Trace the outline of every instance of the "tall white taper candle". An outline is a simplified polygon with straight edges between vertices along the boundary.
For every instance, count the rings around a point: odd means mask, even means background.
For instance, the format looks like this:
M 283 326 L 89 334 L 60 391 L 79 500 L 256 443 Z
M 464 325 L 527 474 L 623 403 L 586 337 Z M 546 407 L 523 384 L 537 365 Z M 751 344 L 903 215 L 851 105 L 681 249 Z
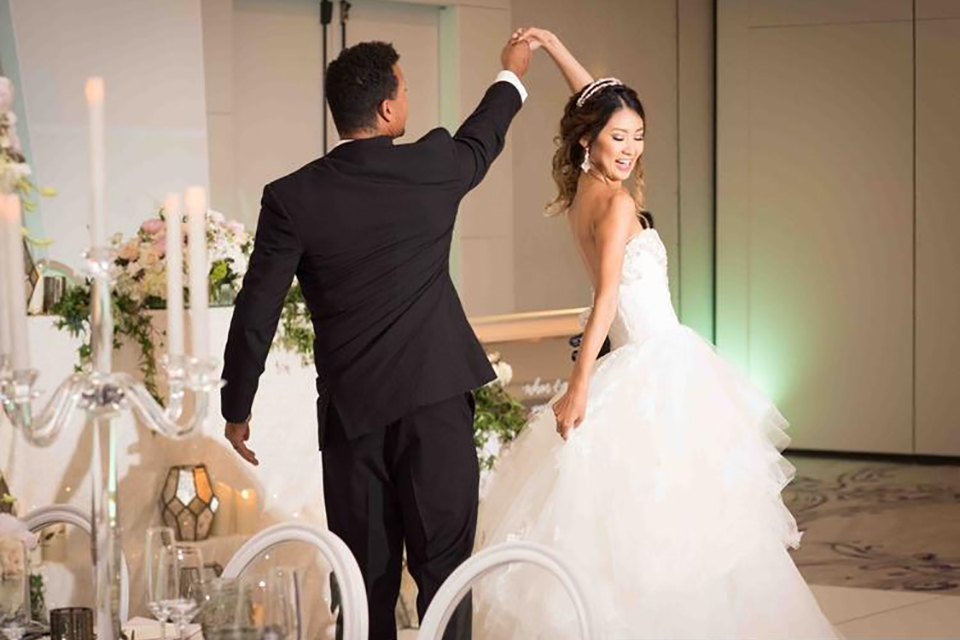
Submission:
M 12 356 L 12 336 L 9 294 L 7 283 L 7 270 L 11 268 L 9 258 L 0 262 L 0 353 L 9 357 Z M 8 206 L 7 194 L 0 192 L 0 248 L 6 253 L 6 238 L 7 228 L 6 219 L 7 215 L 6 211 Z
M 203 360 L 209 356 L 208 341 L 208 283 L 209 267 L 207 261 L 206 224 L 206 198 L 204 190 L 200 187 L 191 187 L 186 190 L 185 199 L 185 207 L 188 220 L 188 233 L 191 336 L 191 356 Z
M 104 131 L 104 80 L 99 77 L 91 77 L 86 81 L 85 92 L 88 105 L 91 179 L 91 247 L 107 247 L 107 241 L 105 207 L 105 154 Z
M 4 268 L 8 305 L 8 312 L 4 320 L 9 323 L 12 354 L 11 360 L 14 371 L 30 369 L 27 325 L 25 281 L 20 198 L 18 194 L 5 194 L 0 196 L 4 201 L 2 207 L 2 223 L 5 228 L 3 236 L 5 241 L 4 252 L 7 257 Z
M 169 356 L 179 356 L 184 354 L 184 314 L 183 291 L 183 260 L 181 223 L 182 219 L 181 199 L 178 194 L 167 194 L 164 204 L 164 214 L 166 226 L 166 248 L 165 252 L 167 275 L 167 344 Z

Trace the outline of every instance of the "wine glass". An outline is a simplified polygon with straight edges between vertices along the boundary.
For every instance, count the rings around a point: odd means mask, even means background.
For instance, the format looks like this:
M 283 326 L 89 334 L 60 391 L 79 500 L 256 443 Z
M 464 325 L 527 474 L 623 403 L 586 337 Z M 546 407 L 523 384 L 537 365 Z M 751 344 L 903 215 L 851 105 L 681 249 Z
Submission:
M 238 578 L 227 578 L 220 577 L 193 583 L 190 589 L 190 597 L 199 604 L 198 619 L 201 625 L 203 637 L 207 640 L 216 640 L 221 637 L 239 640 L 244 629 L 253 631 L 249 607 L 249 590 L 243 586 Z
M 256 583 L 256 598 L 258 602 L 256 608 L 259 614 L 255 623 L 261 629 L 261 637 L 265 640 L 299 640 L 301 617 L 299 606 L 299 587 L 297 573 L 293 568 L 277 567 L 270 570 L 265 577 Z
M 178 544 L 168 548 L 164 555 L 172 558 L 166 562 L 168 568 L 176 573 L 176 598 L 169 602 L 171 616 L 177 626 L 179 640 L 185 640 L 185 633 L 186 625 L 190 623 L 199 610 L 199 603 L 191 597 L 191 589 L 193 584 L 201 582 L 203 571 L 203 561 L 200 549 L 190 546 Z
M 154 527 L 147 530 L 145 552 L 147 592 L 147 606 L 154 618 L 160 622 L 161 630 L 161 640 L 166 640 L 166 623 L 170 616 L 170 611 L 166 604 L 176 592 L 176 583 L 165 585 L 175 578 L 174 572 L 163 572 L 163 550 L 175 546 L 175 535 L 173 529 L 169 527 Z
M 0 628 L 7 640 L 20 640 L 24 635 L 30 615 L 29 576 L 26 548 L 22 541 L 14 539 L 1 539 L 0 544 Z

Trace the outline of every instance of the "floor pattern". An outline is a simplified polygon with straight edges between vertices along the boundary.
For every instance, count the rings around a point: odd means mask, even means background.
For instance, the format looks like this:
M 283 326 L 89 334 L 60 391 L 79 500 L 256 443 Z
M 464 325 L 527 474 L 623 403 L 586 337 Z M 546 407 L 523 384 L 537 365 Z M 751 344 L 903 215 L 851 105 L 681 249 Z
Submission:
M 960 596 L 960 465 L 844 459 L 803 454 L 786 455 L 797 468 L 796 478 L 783 492 L 784 501 L 796 517 L 803 535 L 800 548 L 791 553 L 803 576 L 810 584 L 915 592 L 933 592 L 943 595 Z

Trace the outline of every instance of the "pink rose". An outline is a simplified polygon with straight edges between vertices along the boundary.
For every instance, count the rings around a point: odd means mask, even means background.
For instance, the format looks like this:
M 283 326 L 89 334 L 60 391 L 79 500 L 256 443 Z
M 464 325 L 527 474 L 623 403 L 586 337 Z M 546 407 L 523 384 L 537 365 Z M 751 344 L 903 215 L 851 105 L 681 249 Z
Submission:
M 165 232 L 156 235 L 153 239 L 153 244 L 158 251 L 161 256 L 165 255 L 166 247 L 166 242 L 167 238 Z
M 158 218 L 152 218 L 144 221 L 141 226 L 142 231 L 148 234 L 155 234 L 161 231 L 165 228 L 164 222 Z

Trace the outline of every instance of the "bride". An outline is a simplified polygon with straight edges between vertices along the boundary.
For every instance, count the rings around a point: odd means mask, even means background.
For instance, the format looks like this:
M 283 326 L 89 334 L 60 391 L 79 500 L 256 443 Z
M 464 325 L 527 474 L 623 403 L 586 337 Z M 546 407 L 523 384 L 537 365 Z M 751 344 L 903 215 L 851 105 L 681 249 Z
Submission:
M 835 638 L 839 635 L 825 617 L 785 548 L 798 548 L 801 534 L 779 495 L 796 471 L 780 453 L 789 441 L 781 414 L 745 377 L 718 357 L 712 347 L 677 320 L 668 289 L 666 249 L 643 206 L 644 109 L 635 91 L 613 78 L 594 80 L 552 33 L 538 29 L 523 29 L 513 36 L 547 50 L 574 92 L 564 109 L 552 171 L 559 193 L 552 207 L 565 216 L 594 289 L 594 306 L 585 327 L 581 351 L 565 392 L 534 419 L 502 458 L 482 502 L 479 542 L 485 546 L 516 539 L 546 544 L 575 566 L 588 589 L 604 640 L 703 638 Z M 489 578 L 475 592 L 477 637 L 483 640 L 559 640 L 578 637 L 569 601 L 556 580 L 534 568 L 518 567 Z M 609 334 L 613 351 L 597 361 L 605 337 Z M 635 186 L 632 196 L 624 185 L 633 173 Z

